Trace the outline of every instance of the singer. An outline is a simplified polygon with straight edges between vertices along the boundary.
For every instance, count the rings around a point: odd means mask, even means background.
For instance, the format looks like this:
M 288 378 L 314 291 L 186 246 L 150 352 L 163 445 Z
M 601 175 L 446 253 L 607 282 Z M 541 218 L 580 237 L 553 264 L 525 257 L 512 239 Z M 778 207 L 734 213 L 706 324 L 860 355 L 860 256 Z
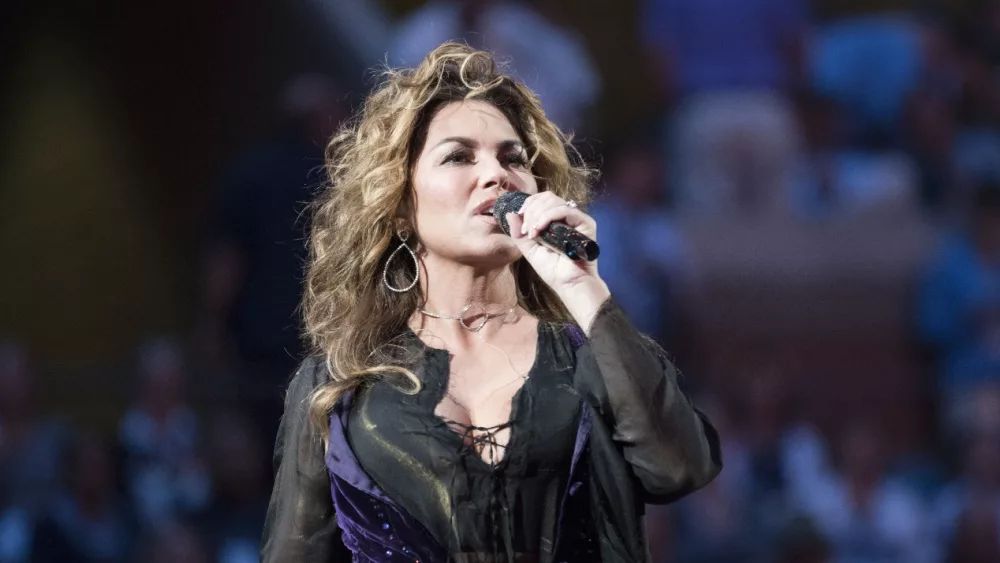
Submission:
M 298 369 L 289 386 L 275 451 L 277 472 L 262 543 L 263 563 L 323 563 L 348 561 L 648 562 L 642 516 L 644 503 L 669 503 L 709 483 L 721 469 L 718 437 L 711 425 L 678 388 L 676 371 L 660 349 L 634 328 L 612 298 L 594 260 L 572 258 L 542 241 L 552 225 L 565 225 L 593 242 L 598 227 L 585 210 L 593 172 L 581 164 L 567 138 L 546 118 L 534 93 L 501 72 L 488 53 L 450 42 L 434 50 L 415 70 L 389 71 L 383 83 L 328 146 L 328 186 L 315 205 L 310 238 L 311 255 L 303 310 L 315 354 Z M 520 207 L 505 214 L 509 235 L 493 215 L 499 197 L 508 192 L 529 194 Z

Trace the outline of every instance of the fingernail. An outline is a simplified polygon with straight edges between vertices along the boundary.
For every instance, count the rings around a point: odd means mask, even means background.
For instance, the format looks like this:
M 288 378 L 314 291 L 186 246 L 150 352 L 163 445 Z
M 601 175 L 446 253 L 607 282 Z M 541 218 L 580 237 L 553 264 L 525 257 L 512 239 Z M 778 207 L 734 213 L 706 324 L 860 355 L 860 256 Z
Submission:
M 527 234 L 528 230 L 526 225 L 522 225 L 521 232 L 522 235 Z

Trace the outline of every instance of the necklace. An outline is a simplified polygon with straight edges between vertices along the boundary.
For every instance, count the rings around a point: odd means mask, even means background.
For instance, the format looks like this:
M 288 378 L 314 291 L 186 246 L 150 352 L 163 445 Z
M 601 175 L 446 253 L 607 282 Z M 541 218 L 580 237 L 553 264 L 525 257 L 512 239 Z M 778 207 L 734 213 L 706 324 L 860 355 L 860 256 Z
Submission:
M 446 320 L 457 320 L 463 328 L 472 332 L 479 332 L 491 318 L 499 318 L 507 316 L 517 308 L 517 303 L 504 311 L 496 314 L 487 312 L 481 305 L 469 304 L 464 307 L 457 316 L 445 315 L 431 312 L 421 308 L 418 310 L 425 315 L 434 318 Z M 482 315 L 482 319 L 477 325 L 470 327 L 465 321 L 465 319 L 475 315 L 470 315 L 469 312 L 474 307 L 478 307 L 482 312 L 476 311 Z

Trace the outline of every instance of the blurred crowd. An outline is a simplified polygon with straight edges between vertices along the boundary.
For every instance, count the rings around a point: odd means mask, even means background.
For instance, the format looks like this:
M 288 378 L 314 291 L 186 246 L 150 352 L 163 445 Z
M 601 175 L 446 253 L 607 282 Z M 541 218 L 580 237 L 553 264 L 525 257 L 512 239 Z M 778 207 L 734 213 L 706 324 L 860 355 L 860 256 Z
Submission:
M 805 0 L 642 0 L 632 32 L 641 37 L 648 59 L 646 83 L 658 99 L 657 111 L 625 133 L 582 148 L 603 174 L 591 211 L 600 227 L 601 273 L 636 325 L 676 353 L 690 393 L 720 429 L 725 470 L 710 487 L 672 506 L 648 508 L 647 524 L 654 561 L 677 563 L 1000 563 L 1000 0 L 977 0 L 957 16 L 917 2 L 906 9 L 829 16 Z M 280 131 L 220 167 L 216 205 L 204 228 L 198 319 L 189 334 L 148 338 L 136 353 L 116 435 L 106 435 L 39 409 L 41 384 L 29 349 L 15 338 L 0 341 L 0 563 L 256 562 L 272 470 L 270 453 L 282 408 L 282 389 L 304 353 L 297 316 L 304 259 L 305 205 L 322 181 L 323 143 L 351 110 L 346 88 L 332 75 L 298 75 L 282 87 Z M 788 366 L 763 366 L 734 391 L 722 377 L 711 377 L 714 350 L 691 351 L 692 304 L 703 290 L 709 253 L 730 265 L 766 259 L 736 251 L 742 241 L 698 232 L 698 225 L 748 225 L 749 232 L 814 233 L 824 225 L 847 224 L 859 244 L 840 250 L 845 256 L 875 256 L 857 272 L 895 267 L 895 258 L 862 229 L 904 232 L 913 223 L 929 226 L 930 244 L 912 243 L 917 264 L 896 282 L 907 301 L 906 324 L 895 329 L 917 361 L 887 386 L 889 398 L 918 395 L 917 407 L 896 425 L 919 428 L 919 439 L 902 445 L 873 402 L 838 403 L 833 421 L 816 418 L 798 392 L 814 382 L 807 378 L 788 388 Z M 592 115 L 605 87 L 585 37 L 530 2 L 431 0 L 395 22 L 372 17 L 375 2 L 353 0 L 328 6 L 357 29 L 342 31 L 356 58 L 368 48 L 393 64 L 414 64 L 441 40 L 456 39 L 491 49 L 539 94 L 550 117 L 586 138 L 599 129 Z

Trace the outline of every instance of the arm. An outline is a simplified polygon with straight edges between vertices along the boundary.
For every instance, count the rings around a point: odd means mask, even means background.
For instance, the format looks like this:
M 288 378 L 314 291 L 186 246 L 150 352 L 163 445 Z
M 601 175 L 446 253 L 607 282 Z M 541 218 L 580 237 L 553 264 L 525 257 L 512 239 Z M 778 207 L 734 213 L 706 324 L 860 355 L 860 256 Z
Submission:
M 313 390 L 324 381 L 325 368 L 315 357 L 305 361 L 291 381 L 285 403 L 285 412 L 280 424 L 274 455 L 276 478 L 265 522 L 261 555 L 261 563 L 333 563 L 349 560 L 340 538 L 331 495 L 330 479 L 324 463 L 324 448 L 320 434 L 309 427 L 308 415 L 308 399 Z
M 676 370 L 657 346 L 638 332 L 612 299 L 607 284 L 597 275 L 597 261 L 575 261 L 537 241 L 538 233 L 553 221 L 562 221 L 587 237 L 597 237 L 595 220 L 553 193 L 545 191 L 528 197 L 518 212 L 507 214 L 511 237 L 539 277 L 555 291 L 568 311 L 588 337 L 589 343 L 578 350 L 575 387 L 586 397 L 592 398 L 612 429 L 612 437 L 622 448 L 623 454 L 645 492 L 644 501 L 650 503 L 670 502 L 710 482 L 722 470 L 718 434 L 704 416 L 694 409 L 678 387 Z
M 636 330 L 613 300 L 604 300 L 587 331 L 588 343 L 578 351 L 577 385 L 580 390 L 595 399 L 604 417 L 613 429 L 613 439 L 620 444 L 624 456 L 645 493 L 645 501 L 652 504 L 671 502 L 708 484 L 721 470 L 721 455 L 718 435 L 706 417 L 693 407 L 678 387 L 676 370 L 656 345 Z

